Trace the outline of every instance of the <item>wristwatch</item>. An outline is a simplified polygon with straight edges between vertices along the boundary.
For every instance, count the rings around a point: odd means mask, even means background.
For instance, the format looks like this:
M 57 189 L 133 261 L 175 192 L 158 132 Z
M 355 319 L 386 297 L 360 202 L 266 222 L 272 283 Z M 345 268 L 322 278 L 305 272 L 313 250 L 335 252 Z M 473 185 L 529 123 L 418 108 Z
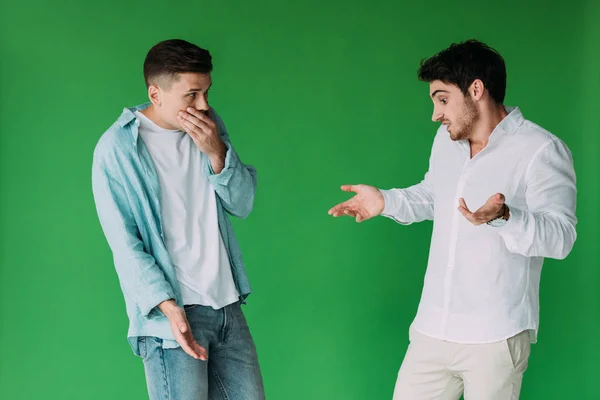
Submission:
M 504 202 L 501 215 L 487 222 L 487 225 L 494 227 L 501 227 L 505 225 L 507 223 L 508 219 L 507 214 L 508 208 L 506 204 Z

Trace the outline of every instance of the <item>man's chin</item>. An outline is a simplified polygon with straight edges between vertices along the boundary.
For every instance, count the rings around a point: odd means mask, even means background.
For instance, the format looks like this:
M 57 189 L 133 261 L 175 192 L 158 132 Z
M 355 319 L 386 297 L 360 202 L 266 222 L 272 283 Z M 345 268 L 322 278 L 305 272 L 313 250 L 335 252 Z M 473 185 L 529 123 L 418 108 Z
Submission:
M 450 132 L 450 136 L 451 140 L 455 141 L 459 141 L 464 139 L 464 137 L 462 135 L 458 134 L 454 134 Z

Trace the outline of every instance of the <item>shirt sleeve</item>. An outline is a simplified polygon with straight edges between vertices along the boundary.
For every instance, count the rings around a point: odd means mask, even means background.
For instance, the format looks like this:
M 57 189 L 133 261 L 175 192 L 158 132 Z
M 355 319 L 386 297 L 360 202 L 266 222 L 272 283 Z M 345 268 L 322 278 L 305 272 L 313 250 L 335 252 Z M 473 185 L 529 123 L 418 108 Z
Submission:
M 94 198 L 99 219 L 104 233 L 113 254 L 115 265 L 121 286 L 124 292 L 132 296 L 144 316 L 151 318 L 163 315 L 156 306 L 166 300 L 175 298 L 174 292 L 163 272 L 156 263 L 152 255 L 145 251 L 143 243 L 140 239 L 137 226 L 130 208 L 126 193 L 122 185 L 113 178 L 106 167 L 102 156 L 95 153 L 92 171 L 92 185 Z
M 392 219 L 401 224 L 406 225 L 427 220 L 433 220 L 434 214 L 434 198 L 433 183 L 431 178 L 432 164 L 431 160 L 433 156 L 430 156 L 429 165 L 429 169 L 421 182 L 415 185 L 402 189 L 380 190 L 385 200 L 385 204 L 382 216 Z
M 207 165 L 208 177 L 213 186 L 225 209 L 230 214 L 242 218 L 246 218 L 250 213 L 253 208 L 257 184 L 257 173 L 255 168 L 242 162 L 239 156 L 232 145 L 227 131 L 223 122 L 215 111 L 214 115 L 219 131 L 220 136 L 227 148 L 224 168 L 219 174 L 215 174 L 210 164 L 210 160 L 207 160 Z
M 531 257 L 535 256 L 559 259 L 564 259 L 570 252 L 576 239 L 576 178 L 571 153 L 565 144 L 558 139 L 553 139 L 539 150 L 530 163 L 526 172 L 526 197 L 527 209 L 520 209 L 509 205 L 510 215 L 508 222 L 497 230 L 510 252 Z

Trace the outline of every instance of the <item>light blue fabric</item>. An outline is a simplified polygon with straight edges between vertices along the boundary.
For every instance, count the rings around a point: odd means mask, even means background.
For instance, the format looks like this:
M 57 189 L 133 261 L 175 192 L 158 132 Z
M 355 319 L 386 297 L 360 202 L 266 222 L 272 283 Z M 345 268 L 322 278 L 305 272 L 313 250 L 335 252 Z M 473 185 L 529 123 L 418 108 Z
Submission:
M 160 190 L 158 176 L 149 153 L 138 131 L 139 124 L 133 112 L 149 107 L 148 103 L 132 108 L 126 108 L 118 119 L 101 137 L 94 151 L 92 171 L 92 187 L 100 223 L 111 249 L 125 300 L 129 322 L 128 339 L 135 354 L 139 355 L 138 336 L 152 336 L 162 339 L 164 348 L 174 348 L 179 346 L 174 340 L 168 320 L 156 306 L 163 301 L 173 298 L 182 307 L 179 285 L 171 259 L 164 244 L 161 217 Z M 208 160 L 204 170 L 216 192 L 218 220 L 221 235 L 228 253 L 235 284 L 242 301 L 251 292 L 238 243 L 227 214 L 242 218 L 247 217 L 253 207 L 256 188 L 256 170 L 242 162 L 233 148 L 223 122 L 211 107 L 209 115 L 216 123 L 221 137 L 227 147 L 225 167 L 219 174 L 215 174 Z

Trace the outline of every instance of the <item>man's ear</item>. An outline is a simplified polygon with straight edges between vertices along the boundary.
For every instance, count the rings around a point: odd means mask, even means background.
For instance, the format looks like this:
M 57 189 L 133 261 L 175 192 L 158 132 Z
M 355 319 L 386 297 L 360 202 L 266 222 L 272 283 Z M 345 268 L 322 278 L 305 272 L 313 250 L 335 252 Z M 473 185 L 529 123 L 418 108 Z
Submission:
M 161 107 L 162 103 L 161 100 L 162 92 L 160 88 L 156 85 L 155 84 L 151 84 L 148 88 L 148 94 L 149 98 L 153 105 L 157 107 Z
M 479 79 L 475 79 L 474 81 L 469 88 L 469 92 L 474 100 L 480 100 L 485 92 L 486 89 L 484 83 Z

